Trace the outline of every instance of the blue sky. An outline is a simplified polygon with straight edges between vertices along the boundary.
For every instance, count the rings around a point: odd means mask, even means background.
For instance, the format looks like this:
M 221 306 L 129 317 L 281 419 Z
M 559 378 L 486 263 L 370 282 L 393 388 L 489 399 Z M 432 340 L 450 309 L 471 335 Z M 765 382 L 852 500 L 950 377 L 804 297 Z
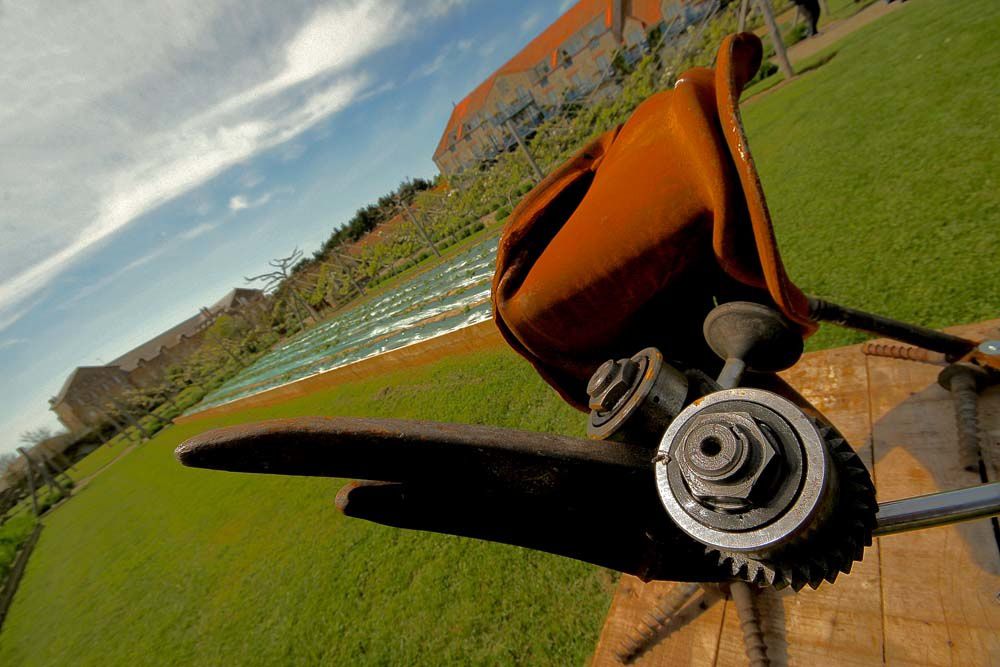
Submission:
M 47 403 L 74 366 L 104 363 L 195 312 L 296 246 L 310 253 L 357 209 L 410 177 L 436 174 L 431 156 L 453 105 L 569 6 L 569 0 L 394 0 L 257 2 L 183 0 L 172 2 L 72 1 L 0 4 L 0 100 L 0 278 L 0 451 L 12 450 L 24 429 L 57 425 Z

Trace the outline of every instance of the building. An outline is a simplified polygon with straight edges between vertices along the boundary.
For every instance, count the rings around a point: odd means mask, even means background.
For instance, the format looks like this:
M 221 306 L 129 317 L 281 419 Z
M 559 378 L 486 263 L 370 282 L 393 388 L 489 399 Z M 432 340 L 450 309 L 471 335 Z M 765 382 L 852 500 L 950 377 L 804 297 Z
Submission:
M 124 395 L 138 388 L 154 387 L 165 380 L 168 369 L 181 363 L 201 346 L 205 332 L 220 315 L 255 307 L 266 298 L 261 290 L 235 288 L 213 305 L 202 309 L 195 315 L 120 356 L 104 366 L 77 367 L 69 376 L 56 396 L 50 399 L 50 406 L 64 426 L 74 433 L 109 421 L 105 410 L 116 403 Z
M 650 33 L 656 31 L 670 35 L 677 34 L 702 15 L 704 6 L 689 0 L 580 0 L 455 106 L 432 158 L 443 175 L 457 174 L 516 145 L 512 130 L 524 137 L 561 105 L 615 88 L 612 63 L 618 54 L 629 65 L 638 60 L 646 50 Z
M 202 334 L 219 316 L 256 303 L 264 298 L 263 291 L 236 287 L 214 304 L 201 310 L 193 316 L 111 361 L 108 365 L 119 367 L 127 373 L 130 381 L 135 387 L 152 387 L 165 381 L 168 368 L 183 363 L 202 343 Z
M 77 367 L 68 377 L 57 395 L 49 400 L 50 406 L 64 426 L 72 432 L 77 432 L 108 421 L 104 411 L 107 404 L 135 388 L 125 371 L 115 365 Z

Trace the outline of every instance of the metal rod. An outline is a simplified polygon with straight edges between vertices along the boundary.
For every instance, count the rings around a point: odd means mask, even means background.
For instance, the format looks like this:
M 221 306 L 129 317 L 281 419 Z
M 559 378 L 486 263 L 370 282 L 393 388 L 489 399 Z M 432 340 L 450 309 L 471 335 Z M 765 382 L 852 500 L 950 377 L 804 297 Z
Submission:
M 761 623 L 761 615 L 755 604 L 758 592 L 745 582 L 737 581 L 730 584 L 730 591 L 733 599 L 744 638 L 744 647 L 751 667 L 768 667 L 770 663 Z
M 741 359 L 736 357 L 729 357 L 726 361 L 716 381 L 722 389 L 729 389 L 737 387 L 741 380 L 747 364 Z
M 888 502 L 880 504 L 877 516 L 877 526 L 873 532 L 874 536 L 881 536 L 939 526 L 993 516 L 1000 514 L 1000 482 L 993 483 Z
M 918 347 L 896 343 L 882 343 L 875 341 L 868 341 L 862 345 L 862 353 L 868 356 L 873 356 L 918 362 L 933 365 L 947 365 L 945 355 Z
M 971 351 L 977 345 L 973 341 L 925 327 L 910 324 L 836 304 L 812 296 L 808 297 L 810 316 L 814 321 L 823 321 L 893 339 L 945 354 L 952 358 L 959 358 Z
M 650 610 L 630 631 L 616 655 L 619 662 L 626 664 L 631 662 L 640 654 L 649 648 L 657 637 L 676 615 L 681 608 L 702 588 L 699 584 L 678 582 L 674 586 L 654 600 Z

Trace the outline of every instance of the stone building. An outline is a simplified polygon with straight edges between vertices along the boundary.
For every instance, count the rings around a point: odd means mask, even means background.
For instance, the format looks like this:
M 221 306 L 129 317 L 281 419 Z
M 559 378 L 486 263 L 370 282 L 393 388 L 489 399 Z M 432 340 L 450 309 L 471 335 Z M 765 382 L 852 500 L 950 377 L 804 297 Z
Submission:
M 135 388 L 125 371 L 115 365 L 77 367 L 68 377 L 57 395 L 50 400 L 50 406 L 64 426 L 72 432 L 81 431 L 107 421 L 104 410 L 107 404 Z
M 138 388 L 154 387 L 165 381 L 168 368 L 182 363 L 202 345 L 206 331 L 221 314 L 245 311 L 258 306 L 266 298 L 261 290 L 235 288 L 214 304 L 201 310 L 195 315 L 120 356 L 104 366 L 79 367 L 72 372 L 57 395 L 50 400 L 50 406 L 64 426 L 73 433 L 108 421 L 103 410 L 128 392 Z
M 511 128 L 523 137 L 529 135 L 537 125 L 561 105 L 588 97 L 592 100 L 615 91 L 612 62 L 618 54 L 628 65 L 637 61 L 645 51 L 649 34 L 656 29 L 669 35 L 677 34 L 702 15 L 707 5 L 690 0 L 580 0 L 455 106 L 433 156 L 434 161 L 444 176 L 458 173 L 515 146 Z

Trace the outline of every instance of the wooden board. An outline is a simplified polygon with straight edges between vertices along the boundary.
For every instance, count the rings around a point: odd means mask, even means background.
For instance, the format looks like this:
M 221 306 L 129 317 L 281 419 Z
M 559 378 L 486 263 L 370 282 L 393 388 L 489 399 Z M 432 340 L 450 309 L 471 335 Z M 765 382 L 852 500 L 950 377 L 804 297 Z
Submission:
M 961 664 L 970 665 L 1000 664 L 1000 558 L 989 520 L 878 539 L 850 575 L 814 591 L 769 593 L 764 601 L 769 611 L 765 631 L 773 665 Z M 825 414 L 852 444 L 874 475 L 880 502 L 978 483 L 978 475 L 961 471 L 957 457 L 957 439 L 950 395 L 936 385 L 937 368 L 916 363 L 863 356 L 859 345 L 809 354 L 783 376 Z M 732 603 L 728 600 L 657 645 L 634 664 L 641 665 L 746 665 L 741 632 Z M 666 583 L 645 583 L 623 575 L 593 657 L 594 665 L 616 665 L 615 651 Z M 1000 388 L 983 394 L 980 412 L 985 439 L 1000 443 Z M 953 329 L 971 336 L 1000 338 L 1000 320 Z

